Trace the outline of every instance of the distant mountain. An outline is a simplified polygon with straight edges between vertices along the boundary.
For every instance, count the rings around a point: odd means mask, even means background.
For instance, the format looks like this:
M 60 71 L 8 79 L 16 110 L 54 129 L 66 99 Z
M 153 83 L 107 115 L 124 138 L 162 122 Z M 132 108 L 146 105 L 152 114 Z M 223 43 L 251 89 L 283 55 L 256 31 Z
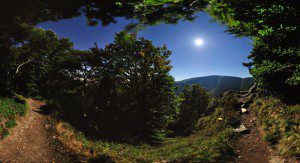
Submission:
M 177 81 L 176 80 L 175 85 L 179 87 L 176 91 L 177 94 L 181 92 L 183 89 L 185 85 L 189 85 L 198 84 L 203 87 L 213 95 L 219 95 L 225 92 L 230 90 L 237 91 L 244 91 L 249 89 L 254 83 L 253 78 L 251 77 L 244 78 L 228 76 L 224 76 L 212 75 L 213 76 L 209 76 L 199 77 L 187 79 L 181 81 Z

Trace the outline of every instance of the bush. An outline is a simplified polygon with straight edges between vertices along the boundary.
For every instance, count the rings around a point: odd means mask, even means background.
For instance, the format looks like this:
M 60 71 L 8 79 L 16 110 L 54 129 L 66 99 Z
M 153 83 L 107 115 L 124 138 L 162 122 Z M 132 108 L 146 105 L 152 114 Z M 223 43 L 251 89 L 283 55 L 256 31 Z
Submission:
M 10 128 L 12 128 L 17 125 L 16 120 L 15 118 L 11 118 L 13 119 L 9 119 L 5 124 L 5 127 Z
M 27 111 L 27 107 L 24 100 L 23 99 L 19 97 L 13 98 L 1 98 L 0 96 L 0 138 L 4 138 L 5 137 L 9 134 L 9 130 L 8 129 L 13 127 L 17 125 L 16 120 L 17 117 L 19 116 L 23 116 L 25 115 Z
M 205 91 L 206 90 L 198 85 L 193 85 L 191 86 L 186 86 L 182 94 L 181 93 L 181 97 L 183 100 L 180 107 L 180 111 L 177 124 L 176 124 L 178 132 L 182 134 L 191 134 L 196 128 L 197 123 L 199 118 L 205 113 L 209 103 L 209 98 L 208 93 Z

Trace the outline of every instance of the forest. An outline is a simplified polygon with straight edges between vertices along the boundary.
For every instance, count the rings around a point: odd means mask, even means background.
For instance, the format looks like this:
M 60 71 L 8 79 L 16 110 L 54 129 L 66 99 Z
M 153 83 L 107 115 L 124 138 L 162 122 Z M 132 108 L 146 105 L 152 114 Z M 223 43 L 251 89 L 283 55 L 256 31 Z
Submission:
M 0 138 L 9 140 L 9 134 L 21 119 L 30 113 L 30 99 L 42 101 L 41 112 L 50 117 L 53 132 L 62 137 L 57 140 L 68 151 L 67 162 L 77 161 L 120 162 L 175 162 L 192 161 L 197 162 L 220 161 L 239 162 L 239 154 L 235 153 L 233 145 L 239 138 L 240 132 L 236 130 L 247 117 L 241 108 L 252 108 L 250 116 L 254 115 L 264 132 L 264 141 L 282 157 L 299 161 L 300 153 L 299 131 L 300 97 L 300 56 L 298 35 L 299 9 L 296 1 L 288 0 L 261 1 L 257 0 L 143 0 L 59 0 L 12 0 L 0 2 Z M 254 78 L 236 81 L 230 80 L 224 85 L 234 91 L 225 91 L 218 85 L 212 93 L 202 85 L 182 83 L 179 89 L 170 73 L 172 69 L 170 57 L 172 53 L 167 46 L 155 46 L 151 40 L 138 36 L 139 32 L 146 28 L 160 24 L 176 24 L 182 20 L 193 21 L 198 12 L 207 12 L 218 22 L 226 26 L 227 32 L 238 37 L 247 37 L 253 40 L 253 49 L 248 57 L 249 62 L 243 64 Z M 118 17 L 135 20 L 122 31 L 115 34 L 113 42 L 103 47 L 96 44 L 90 46 L 89 50 L 76 49 L 73 42 L 68 38 L 59 37 L 54 31 L 36 27 L 39 23 L 73 18 L 84 15 L 89 26 L 105 26 L 117 22 Z M 0 154 L 0 162 L 10 161 Z M 237 82 L 237 89 L 229 87 L 233 82 Z M 51 160 L 33 160 L 44 162 Z M 0 142 L 0 153 L 3 149 Z M 243 81 L 246 86 L 241 87 Z

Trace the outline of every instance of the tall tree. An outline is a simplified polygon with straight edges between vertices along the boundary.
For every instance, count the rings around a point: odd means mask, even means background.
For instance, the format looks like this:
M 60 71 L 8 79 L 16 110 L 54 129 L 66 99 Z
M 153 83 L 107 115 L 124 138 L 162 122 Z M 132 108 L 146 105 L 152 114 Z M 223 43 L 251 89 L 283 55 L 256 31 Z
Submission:
M 168 58 L 171 53 L 164 47 L 156 47 L 152 45 L 152 42 L 143 38 L 137 39 L 135 35 L 121 33 L 116 35 L 114 44 L 107 45 L 104 50 L 96 47 L 91 49 L 94 55 L 98 56 L 98 62 L 90 67 L 95 70 L 95 74 L 99 84 L 94 93 L 93 107 L 89 110 L 87 114 L 93 121 L 96 126 L 111 137 L 114 136 L 120 137 L 122 134 L 124 139 L 129 136 L 144 140 L 152 140 L 157 137 L 159 133 L 163 133 L 168 122 L 174 113 L 174 99 L 175 97 L 173 89 L 174 79 L 168 74 L 171 69 Z
M 244 65 L 250 68 L 250 73 L 254 76 L 260 87 L 267 89 L 278 95 L 282 95 L 286 100 L 299 101 L 300 97 L 299 93 L 300 87 L 300 61 L 299 42 L 296 36 L 299 32 L 298 21 L 299 9 L 296 1 L 288 0 L 262 1 L 255 0 L 251 1 L 242 0 L 238 1 L 232 0 L 211 0 L 208 11 L 215 18 L 228 26 L 228 31 L 239 36 L 246 36 L 250 37 L 254 40 L 253 49 L 249 57 L 250 61 Z

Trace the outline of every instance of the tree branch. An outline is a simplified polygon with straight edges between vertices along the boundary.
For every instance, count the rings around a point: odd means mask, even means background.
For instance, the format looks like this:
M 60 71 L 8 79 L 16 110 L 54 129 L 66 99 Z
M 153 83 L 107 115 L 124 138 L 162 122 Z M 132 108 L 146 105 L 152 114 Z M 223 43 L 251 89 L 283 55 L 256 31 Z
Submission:
M 189 5 L 191 6 L 198 1 L 196 0 L 194 1 Z
M 18 73 L 20 68 L 25 65 L 31 62 L 32 61 L 34 60 L 32 59 L 29 60 L 23 63 L 18 66 L 15 73 L 17 74 Z

